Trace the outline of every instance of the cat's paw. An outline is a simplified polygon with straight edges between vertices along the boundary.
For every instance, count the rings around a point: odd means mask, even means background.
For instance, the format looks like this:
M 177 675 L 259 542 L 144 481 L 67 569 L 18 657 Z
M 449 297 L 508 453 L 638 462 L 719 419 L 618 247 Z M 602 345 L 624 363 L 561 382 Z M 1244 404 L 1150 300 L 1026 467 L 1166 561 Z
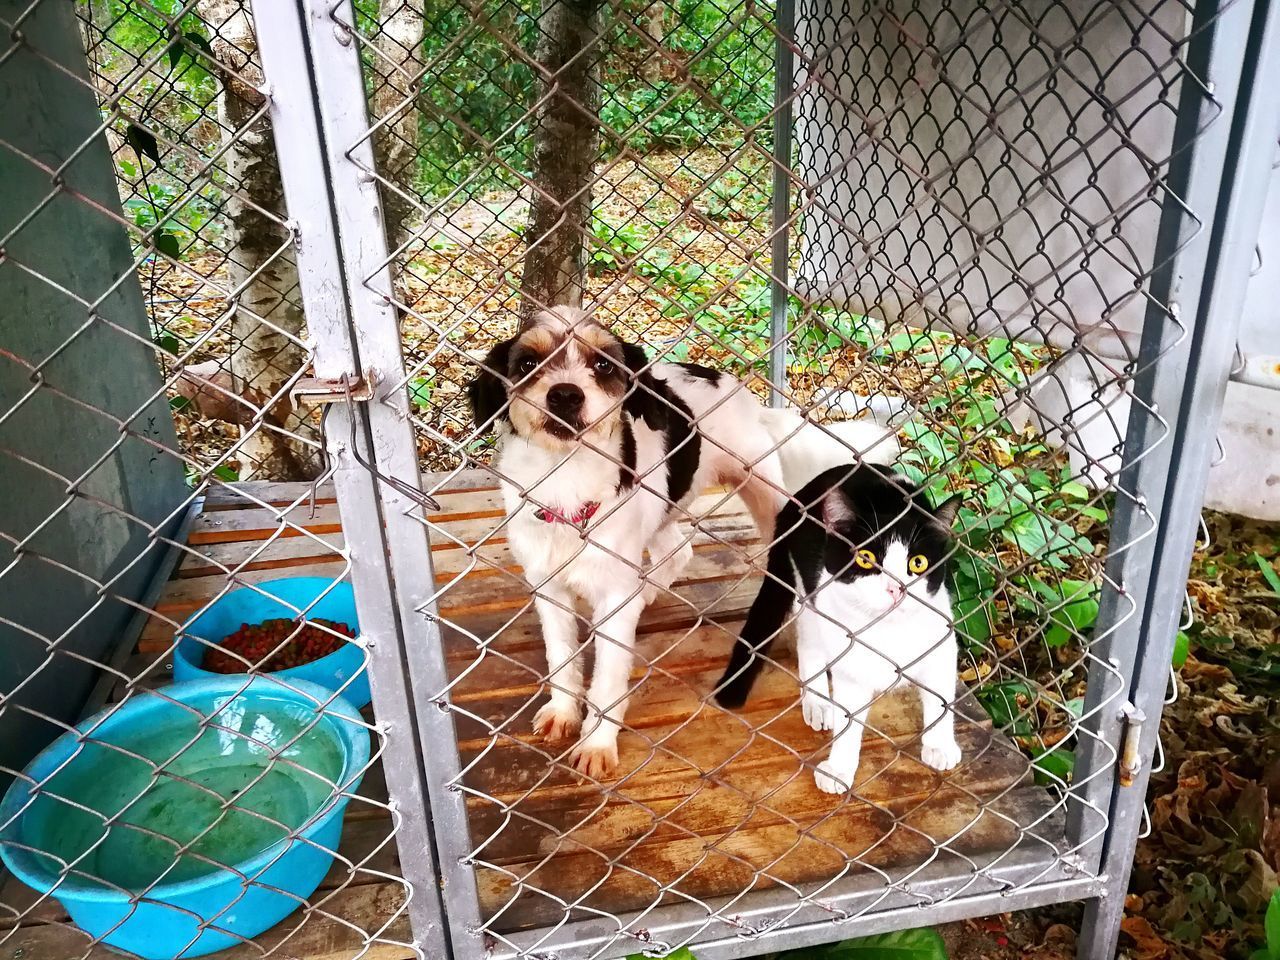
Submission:
M 801 699 L 802 714 L 807 726 L 816 731 L 827 731 L 835 729 L 837 707 L 830 699 L 807 689 L 802 692 Z
M 935 743 L 928 742 L 922 743 L 921 754 L 922 763 L 938 771 L 945 771 L 953 769 L 960 763 L 962 754 L 959 744 L 953 738 L 947 741 Z
M 658 585 L 653 583 L 646 583 L 642 592 L 642 597 L 643 603 L 647 606 L 653 603 L 659 596 L 662 591 Z
M 851 789 L 856 771 L 843 770 L 832 765 L 830 760 L 820 762 L 815 770 L 815 784 L 820 791 L 831 794 L 842 794 L 847 792 Z

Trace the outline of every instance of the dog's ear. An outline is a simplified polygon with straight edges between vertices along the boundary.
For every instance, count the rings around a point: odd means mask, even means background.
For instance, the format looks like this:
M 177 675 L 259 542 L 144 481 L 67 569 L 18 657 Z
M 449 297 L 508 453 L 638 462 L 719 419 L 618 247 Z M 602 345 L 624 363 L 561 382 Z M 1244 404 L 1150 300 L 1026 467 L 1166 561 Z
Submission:
M 494 419 L 506 417 L 507 393 L 506 373 L 508 369 L 510 353 L 514 340 L 508 340 L 496 345 L 482 362 L 480 371 L 467 388 L 475 425 L 486 433 L 492 428 Z
M 653 430 L 664 430 L 668 421 L 669 407 L 662 395 L 662 386 L 647 368 L 650 361 L 640 345 L 623 342 L 622 346 L 623 360 L 629 375 L 629 390 L 622 408 L 635 419 L 642 419 Z

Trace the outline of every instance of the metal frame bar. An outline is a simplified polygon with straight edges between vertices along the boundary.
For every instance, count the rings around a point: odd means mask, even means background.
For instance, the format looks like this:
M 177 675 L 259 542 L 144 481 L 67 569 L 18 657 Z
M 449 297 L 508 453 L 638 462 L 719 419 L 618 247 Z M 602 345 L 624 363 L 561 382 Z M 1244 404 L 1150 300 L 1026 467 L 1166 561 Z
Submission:
M 427 957 L 448 956 L 424 774 L 405 662 L 408 631 L 401 621 L 383 534 L 385 520 L 376 480 L 358 461 L 346 438 L 355 434 L 366 449 L 379 447 L 373 439 L 386 429 L 390 412 L 379 405 L 350 403 L 331 407 L 325 442 L 334 470 L 334 486 L 352 563 L 351 570 L 362 633 L 369 656 L 368 666 L 378 729 L 395 743 L 382 757 L 393 813 L 402 875 L 411 887 L 407 909 L 417 945 Z M 321 120 L 321 98 L 317 80 L 325 72 L 312 70 L 321 47 L 303 26 L 307 15 L 300 4 L 258 0 L 253 9 L 270 104 L 270 114 L 294 236 L 300 286 L 315 352 L 315 375 L 332 380 L 358 376 L 372 358 L 363 356 L 354 307 L 359 299 L 338 245 L 339 212 L 333 205 L 342 171 L 331 168 L 332 151 L 320 152 L 316 144 L 330 145 Z
M 1088 904 L 1080 942 L 1081 960 L 1100 960 L 1114 955 L 1151 766 L 1156 747 L 1171 654 L 1182 611 L 1182 599 L 1233 357 L 1263 206 L 1257 199 L 1267 192 L 1280 120 L 1269 92 L 1280 86 L 1280 3 L 1261 0 L 1252 5 L 1242 4 L 1225 14 L 1208 51 L 1208 76 L 1216 91 L 1235 83 L 1228 142 L 1221 167 L 1216 156 L 1196 165 L 1192 188 L 1217 183 L 1212 229 L 1206 232 L 1206 267 L 1178 300 L 1196 306 L 1185 358 L 1170 357 L 1160 365 L 1164 373 L 1178 375 L 1176 382 L 1166 376 L 1156 385 L 1166 391 L 1173 436 L 1163 446 L 1170 466 L 1158 508 L 1159 523 L 1153 546 L 1152 566 L 1141 610 L 1144 617 L 1134 658 L 1130 698 L 1146 715 L 1136 751 L 1143 762 L 1129 786 L 1114 791 L 1101 866 L 1107 879 L 1107 894 Z
M 379 482 L 365 470 L 379 503 L 386 544 L 368 547 L 390 583 L 387 607 L 397 613 L 404 643 L 395 653 L 409 702 L 403 712 L 398 703 L 393 721 L 414 743 L 431 744 L 418 757 L 430 802 L 431 838 L 442 872 L 432 879 L 438 899 L 431 914 L 414 916 L 416 936 L 423 937 L 418 924 L 443 933 L 450 954 L 458 960 L 483 960 L 486 947 L 479 933 L 480 907 L 474 871 L 459 863 L 470 850 L 465 795 L 454 784 L 462 769 L 452 715 L 436 703 L 449 682 L 435 600 L 436 584 L 425 524 L 419 516 L 422 504 L 404 494 L 403 489 L 422 489 L 409 405 L 386 236 L 374 167 L 374 157 L 353 8 L 349 0 L 297 0 L 304 13 L 312 61 L 324 67 L 315 71 L 316 94 L 342 270 L 346 280 L 354 343 L 363 370 L 377 383 L 373 400 L 361 406 L 368 418 L 371 459 L 379 473 L 398 482 Z M 393 798 L 407 805 L 411 798 L 393 793 Z M 353 563 L 363 557 L 353 549 Z
M 1125 442 L 1125 465 L 1120 475 L 1109 540 L 1125 547 L 1109 554 L 1105 581 L 1110 585 L 1102 591 L 1085 706 L 1086 725 L 1098 739 L 1082 738 L 1077 753 L 1074 789 L 1083 802 L 1074 806 L 1068 821 L 1068 835 L 1077 845 L 1087 869 L 1100 871 L 1106 831 L 1116 828 L 1107 815 L 1115 788 L 1117 763 L 1124 724 L 1123 709 L 1142 649 L 1143 609 L 1158 559 L 1157 515 L 1175 466 L 1169 423 L 1180 407 L 1187 370 L 1189 305 L 1198 301 L 1210 258 L 1210 222 L 1218 198 L 1231 129 L 1231 117 L 1250 20 L 1250 4 L 1238 3 L 1224 12 L 1216 0 L 1197 3 L 1191 29 L 1173 139 L 1177 153 L 1165 180 L 1168 193 L 1155 247 L 1156 270 L 1150 282 L 1151 300 L 1145 319 L 1133 394 L 1140 401 L 1132 404 Z M 1158 715 L 1159 695 L 1154 702 L 1134 700 L 1134 705 Z M 1196 84 L 1194 77 L 1209 78 L 1207 86 Z
M 771 228 L 773 232 L 771 248 L 771 306 L 769 368 L 770 385 L 769 404 L 776 408 L 785 405 L 788 355 L 788 328 L 791 180 L 794 86 L 795 0 L 778 0 L 776 10 L 775 70 L 773 146 L 774 164 Z
M 698 960 L 725 960 L 776 950 L 810 946 L 845 938 L 1095 896 L 1103 889 L 1098 879 L 1081 876 L 1049 850 L 1022 849 L 999 857 L 997 862 L 956 870 L 956 864 L 935 864 L 919 872 L 906 884 L 889 888 L 878 873 L 867 872 L 844 878 L 802 906 L 791 889 L 777 887 L 726 902 L 709 904 L 714 913 L 692 903 L 675 904 L 611 920 L 593 919 L 566 924 L 548 938 L 545 929 L 505 936 L 516 949 L 505 946 L 490 953 L 493 960 L 552 954 L 559 960 L 588 960 L 617 940 L 621 928 L 644 929 L 647 939 L 637 938 L 631 950 L 653 956 L 685 944 L 697 950 Z M 847 920 L 837 919 L 840 913 L 852 914 Z

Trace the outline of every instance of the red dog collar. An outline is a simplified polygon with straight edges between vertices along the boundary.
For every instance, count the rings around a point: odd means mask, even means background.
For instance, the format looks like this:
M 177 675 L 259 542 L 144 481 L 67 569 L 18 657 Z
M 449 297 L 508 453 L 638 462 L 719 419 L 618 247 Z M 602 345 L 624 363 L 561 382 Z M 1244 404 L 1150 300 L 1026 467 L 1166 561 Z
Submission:
M 579 526 L 585 524 L 597 511 L 601 504 L 595 501 L 589 501 L 580 506 L 577 511 L 567 516 L 557 511 L 546 508 L 540 508 L 536 510 L 534 515 L 540 520 L 550 523 L 564 523 Z

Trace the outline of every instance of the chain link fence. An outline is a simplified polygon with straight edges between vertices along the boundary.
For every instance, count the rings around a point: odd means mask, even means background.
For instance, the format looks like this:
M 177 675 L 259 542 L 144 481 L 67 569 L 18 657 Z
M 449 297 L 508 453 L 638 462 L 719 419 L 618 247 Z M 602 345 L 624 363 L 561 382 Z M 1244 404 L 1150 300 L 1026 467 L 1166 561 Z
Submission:
M 1266 5 L 1099 0 L 1058 4 L 632 0 L 312 2 L 99 0 L 74 7 L 43 0 L 5 12 L 0 84 L 24 107 L 0 123 L 13 176 L 0 225 L 1 266 L 26 314 L 52 320 L 5 336 L 0 454 L 26 498 L 5 517 L 0 622 L 18 656 L 5 669 L 0 847 L 13 874 L 0 892 L 0 942 L 36 956 L 95 956 L 103 943 L 149 957 L 223 949 L 277 956 L 607 957 L 692 946 L 700 957 L 727 956 L 1064 900 L 1093 898 L 1083 949 L 1111 955 L 1186 571 L 1177 566 L 1217 408 L 1182 382 L 1221 377 L 1206 325 L 1232 189 L 1224 169 L 1249 170 Z M 834 465 L 858 464 L 907 505 L 852 532 L 801 488 Z M 825 523 L 848 557 L 829 572 L 882 585 L 892 608 L 838 607 L 841 584 L 797 584 L 786 551 Z M 279 633 L 251 635 L 226 677 L 196 696 L 164 685 L 231 634 L 276 612 Z M 725 708 L 749 614 L 779 621 L 792 645 L 753 645 L 755 688 Z M 349 664 L 315 688 L 277 669 L 303 639 Z M 906 525 L 943 545 L 891 560 L 887 529 Z M 280 869 L 305 854 L 318 862 L 315 890 L 295 888 Z M 217 879 L 233 891 L 211 909 L 179 895 Z M 81 895 L 116 905 L 108 923 L 74 910 Z M 135 938 L 173 927 L 168 953 Z M 261 933 L 246 916 L 289 915 Z M 185 823 L 150 819 L 169 802 Z M 173 733 L 144 737 L 137 716 Z
M 0 224 L 0 285 L 6 301 L 0 363 L 0 483 L 7 493 L 0 521 L 0 782 L 8 791 L 0 817 L 0 941 L 14 957 L 98 957 L 111 948 L 141 956 L 190 956 L 228 947 L 253 956 L 312 956 L 323 950 L 416 956 L 396 844 L 407 828 L 389 797 L 383 758 L 392 742 L 368 709 L 370 666 L 350 593 L 351 566 L 314 411 L 292 395 L 314 360 L 299 294 L 293 230 L 286 215 L 253 23 L 247 4 L 101 0 L 80 4 L 43 0 L 0 8 L 0 85 L 6 105 L 0 131 L 5 183 Z M 219 666 L 213 648 L 242 624 L 277 618 L 277 632 L 231 647 Z M 301 658 L 304 643 L 339 665 L 329 672 L 273 672 Z M 419 814 L 410 847 L 427 845 Z M 203 688 L 168 686 L 196 676 Z

